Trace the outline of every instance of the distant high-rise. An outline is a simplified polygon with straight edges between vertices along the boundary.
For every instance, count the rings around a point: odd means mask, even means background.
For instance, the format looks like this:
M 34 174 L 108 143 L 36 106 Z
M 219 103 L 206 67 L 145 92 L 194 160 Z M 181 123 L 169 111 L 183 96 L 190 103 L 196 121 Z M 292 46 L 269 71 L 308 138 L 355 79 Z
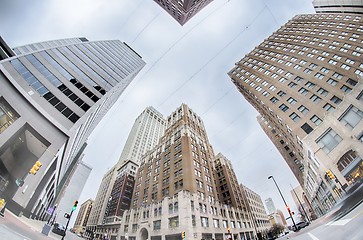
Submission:
M 363 0 L 314 0 L 313 3 L 316 13 L 339 13 L 358 14 L 363 14 Z
M 267 213 L 270 214 L 276 212 L 276 208 L 272 199 L 273 198 L 268 198 L 265 200 L 265 204 L 267 209 Z
M 79 198 L 91 172 L 92 168 L 87 165 L 81 160 L 74 168 L 69 179 L 66 184 L 67 191 L 62 191 L 59 201 L 56 208 L 55 213 L 63 215 L 67 212 L 69 213 L 73 206 L 75 201 L 78 201 Z M 41 219 L 44 217 L 38 215 L 42 213 L 41 208 L 41 203 L 39 203 L 35 209 L 34 212 L 36 218 Z M 58 217 L 57 222 L 65 226 L 67 222 L 67 219 Z
M 82 234 L 86 232 L 86 227 L 89 216 L 93 205 L 93 201 L 92 199 L 88 199 L 88 200 L 81 204 L 74 226 L 75 233 L 79 233 Z
M 186 239 L 225 239 L 229 227 L 234 239 L 254 239 L 255 233 L 250 216 L 245 207 L 238 183 L 230 162 L 221 154 L 215 155 L 212 147 L 209 142 L 202 119 L 187 106 L 183 104 L 168 117 L 165 133 L 155 147 L 144 155 L 136 176 L 134 191 L 130 210 L 124 212 L 119 230 L 118 236 L 110 236 L 118 239 L 126 236 L 130 239 L 180 239 L 180 233 L 184 231 Z
M 332 207 L 341 196 L 342 189 L 356 182 L 357 177 L 363 173 L 361 165 L 363 154 L 362 142 L 363 134 L 363 117 L 362 86 L 363 69 L 362 56 L 363 52 L 362 41 L 363 23 L 361 14 L 313 14 L 296 16 L 248 54 L 229 72 L 230 77 L 240 92 L 260 113 L 259 123 L 278 149 L 299 182 L 317 214 L 322 215 Z M 329 179 L 329 170 L 335 175 L 334 179 Z M 336 181 L 341 182 L 337 186 Z
M 8 208 L 16 214 L 22 214 L 28 217 L 34 214 L 35 208 L 39 211 L 36 215 L 42 218 L 46 217 L 46 210 L 56 201 L 58 202 L 67 181 L 87 145 L 87 138 L 102 118 L 145 64 L 139 55 L 126 44 L 119 41 L 89 41 L 85 38 L 72 38 L 31 44 L 11 49 L 0 39 L 1 50 L 0 73 L 0 131 L 1 135 L 0 148 L 0 189 L 4 190 L 0 194 L 6 198 Z M 42 166 L 36 175 L 29 175 L 28 171 L 36 161 L 40 161 Z M 41 194 L 45 190 L 46 194 Z
M 247 205 L 252 216 L 253 223 L 255 226 L 257 233 L 257 235 L 260 235 L 266 237 L 267 233 L 271 226 L 270 222 L 260 195 L 255 192 L 242 184 L 240 184 L 240 186 L 244 195 L 246 199 Z
M 162 115 L 157 110 L 152 107 L 147 107 L 136 119 L 126 141 L 120 157 L 117 163 L 104 175 L 96 197 L 91 215 L 86 228 L 93 232 L 100 233 L 106 231 L 109 226 L 104 224 L 106 223 L 111 224 L 112 223 L 122 216 L 123 211 L 129 208 L 129 203 L 120 205 L 119 203 L 124 202 L 126 203 L 125 198 L 130 197 L 131 199 L 132 194 L 125 190 L 128 184 L 133 184 L 137 169 L 140 163 L 142 155 L 147 151 L 151 149 L 158 143 L 159 139 L 164 133 L 166 122 Z
M 177 21 L 182 25 L 183 25 L 201 10 L 211 2 L 214 0 L 153 0 L 161 7 L 166 11 Z
M 120 157 L 119 161 L 123 161 L 130 160 L 134 162 L 139 164 L 141 160 L 142 155 L 147 151 L 152 149 L 158 142 L 160 137 L 163 136 L 165 128 L 165 121 L 162 115 L 157 110 L 152 107 L 147 107 L 136 119 L 132 128 L 129 134 L 126 142 Z

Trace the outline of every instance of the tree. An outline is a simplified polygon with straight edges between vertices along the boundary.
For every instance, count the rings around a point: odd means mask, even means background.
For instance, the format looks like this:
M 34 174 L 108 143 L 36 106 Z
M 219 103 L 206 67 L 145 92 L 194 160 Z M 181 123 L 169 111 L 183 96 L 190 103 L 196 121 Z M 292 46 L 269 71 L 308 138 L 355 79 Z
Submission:
M 277 238 L 280 234 L 284 232 L 285 227 L 280 224 L 274 224 L 268 231 L 268 235 L 269 237 L 273 237 Z

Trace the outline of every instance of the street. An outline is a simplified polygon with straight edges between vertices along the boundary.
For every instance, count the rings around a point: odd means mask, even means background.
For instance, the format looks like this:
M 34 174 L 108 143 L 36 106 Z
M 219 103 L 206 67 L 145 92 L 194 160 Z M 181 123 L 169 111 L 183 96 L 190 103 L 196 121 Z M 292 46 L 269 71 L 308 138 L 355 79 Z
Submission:
M 302 229 L 298 232 L 292 232 L 278 239 L 285 240 L 289 239 L 300 240 L 359 240 L 363 239 L 363 229 L 361 225 L 363 222 L 363 206 L 362 202 L 363 190 L 363 185 L 347 196 L 343 201 L 339 203 L 325 216 L 312 222 L 310 225 Z M 18 217 L 6 210 L 4 218 L 0 218 L 0 233 L 1 239 L 10 240 L 38 240 L 61 239 L 61 236 L 55 234 L 50 231 L 49 236 L 44 236 L 41 232 L 44 222 L 37 221 L 25 218 L 26 217 Z M 65 240 L 79 240 L 83 239 L 68 231 Z
M 311 240 L 346 240 L 359 240 L 363 239 L 363 230 L 362 226 L 363 220 L 363 206 L 362 202 L 363 190 L 362 186 L 356 190 L 342 202 L 335 207 L 334 207 L 332 211 L 322 218 L 318 219 L 308 226 L 295 233 L 291 233 L 278 239 Z
M 0 217 L 0 239 L 3 240 L 42 240 L 61 239 L 62 237 L 51 232 L 50 231 L 49 236 L 45 236 L 45 235 L 41 233 L 42 227 L 45 223 L 33 220 L 29 220 L 24 217 L 19 217 L 15 216 L 8 211 L 5 211 L 5 217 Z M 68 230 L 65 239 L 68 240 L 79 240 L 84 239 L 77 236 L 69 231 Z

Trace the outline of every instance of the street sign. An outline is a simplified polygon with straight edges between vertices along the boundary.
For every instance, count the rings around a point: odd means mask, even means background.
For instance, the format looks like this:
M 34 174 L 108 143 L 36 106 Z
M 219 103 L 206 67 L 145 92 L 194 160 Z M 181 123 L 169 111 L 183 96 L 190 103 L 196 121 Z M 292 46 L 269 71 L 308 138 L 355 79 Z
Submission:
M 49 214 L 53 214 L 51 213 L 55 210 L 54 209 L 53 207 L 49 207 L 47 210 L 48 215 Z

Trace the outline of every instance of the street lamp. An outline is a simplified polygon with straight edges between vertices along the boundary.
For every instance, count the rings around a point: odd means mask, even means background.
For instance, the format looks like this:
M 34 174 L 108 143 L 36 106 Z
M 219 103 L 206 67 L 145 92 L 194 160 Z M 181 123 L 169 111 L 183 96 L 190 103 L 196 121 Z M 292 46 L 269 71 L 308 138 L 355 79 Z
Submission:
M 268 179 L 271 179 L 271 177 L 274 182 L 279 192 L 284 203 L 286 208 L 288 207 L 288 206 L 278 186 L 273 176 L 269 176 Z M 298 230 L 294 220 L 292 216 L 291 212 L 288 208 L 288 212 L 292 221 L 293 222 L 295 231 L 297 231 Z

